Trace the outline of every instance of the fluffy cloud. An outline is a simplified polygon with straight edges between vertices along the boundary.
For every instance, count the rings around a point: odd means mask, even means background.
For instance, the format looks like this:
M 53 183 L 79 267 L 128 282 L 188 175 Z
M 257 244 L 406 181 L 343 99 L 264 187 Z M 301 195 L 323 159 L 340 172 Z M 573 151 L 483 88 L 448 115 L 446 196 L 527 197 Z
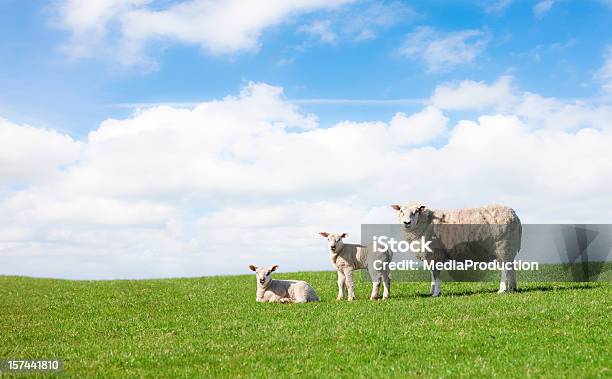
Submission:
M 52 130 L 40 129 L 25 125 L 16 125 L 0 117 L 0 186 L 9 184 L 30 183 L 45 178 L 52 174 L 54 170 L 79 158 L 81 144 L 69 137 Z
M 150 0 L 63 0 L 58 3 L 56 25 L 71 32 L 71 39 L 64 49 L 73 57 L 83 57 L 97 52 L 107 46 L 112 46 L 112 54 L 125 64 L 140 63 L 143 59 L 143 52 L 148 42 L 158 40 L 197 45 L 213 54 L 225 54 L 258 49 L 259 36 L 265 29 L 278 24 L 297 14 L 333 9 L 352 0 L 302 0 L 290 1 L 276 0 L 268 1 L 234 0 L 227 1 L 211 0 L 186 0 L 160 9 Z
M 434 106 L 443 110 L 474 110 L 516 115 L 533 127 L 562 130 L 576 129 L 583 127 L 607 128 L 612 114 L 612 107 L 607 104 L 595 105 L 587 101 L 578 100 L 570 101 L 565 101 L 528 92 L 522 92 L 512 86 L 512 78 L 508 76 L 503 76 L 491 84 L 481 81 L 464 80 L 458 83 L 448 83 L 437 86 L 429 101 Z
M 420 27 L 415 31 L 407 35 L 402 47 L 400 49 L 401 54 L 414 59 L 421 59 L 430 72 L 436 71 L 447 70 L 455 66 L 468 64 L 474 61 L 478 55 L 482 52 L 486 45 L 488 39 L 485 32 L 478 30 L 463 30 L 447 33 L 442 33 L 430 27 Z
M 4 263 L 0 273 L 71 277 L 132 277 L 177 276 L 244 272 L 248 263 L 280 263 L 285 271 L 329 268 L 323 241 L 315 235 L 319 230 L 347 231 L 358 241 L 360 223 L 394 222 L 394 215 L 387 205 L 419 198 L 435 207 L 460 207 L 502 202 L 515 207 L 523 222 L 608 222 L 607 204 L 612 200 L 612 169 L 609 148 L 612 144 L 612 132 L 606 106 L 571 104 L 515 90 L 516 103 L 502 114 L 493 114 L 460 121 L 448 129 L 448 117 L 433 104 L 414 114 L 397 113 L 388 121 L 358 123 L 347 121 L 326 128 L 318 127 L 315 116 L 306 114 L 283 98 L 282 89 L 263 84 L 250 84 L 239 94 L 185 109 L 163 106 L 141 110 L 124 120 L 106 120 L 81 143 L 55 132 L 9 124 L 6 135 L 14 142 L 22 131 L 46 137 L 29 140 L 42 155 L 26 155 L 10 162 L 20 168 L 34 167 L 47 174 L 29 173 L 19 187 L 12 186 L 14 175 L 3 162 L 0 173 L 0 253 Z M 2 149 L 5 156 L 17 153 L 25 144 L 9 143 Z M 549 126 L 573 115 L 572 129 Z M 536 116 L 525 104 L 544 111 Z M 475 83 L 451 87 L 461 91 Z M 58 151 L 74 151 L 58 159 Z
M 445 84 L 437 87 L 431 99 L 432 104 L 441 109 L 460 110 L 471 109 L 475 109 L 479 110 L 487 107 L 498 106 L 509 103 L 513 101 L 513 96 L 511 86 L 511 77 L 507 76 L 503 76 L 494 83 L 488 86 L 484 81 L 477 82 L 469 80 L 465 80 L 458 83 Z
M 522 117 L 534 126 L 553 129 L 574 129 L 591 126 L 597 128 L 606 129 L 610 127 L 610 120 L 612 117 L 612 106 L 606 104 L 600 105 L 594 105 L 588 102 L 579 100 L 573 101 L 562 101 L 558 99 L 544 97 L 538 94 L 526 92 L 520 95 L 519 101 L 510 109 L 514 112 Z
M 448 118 L 444 116 L 440 110 L 434 107 L 430 106 L 420 112 L 409 116 L 402 113 L 397 113 L 392 119 L 390 123 L 390 132 L 398 143 L 403 143 L 406 145 L 417 145 L 426 143 L 442 135 L 446 130 L 446 126 L 448 122 Z

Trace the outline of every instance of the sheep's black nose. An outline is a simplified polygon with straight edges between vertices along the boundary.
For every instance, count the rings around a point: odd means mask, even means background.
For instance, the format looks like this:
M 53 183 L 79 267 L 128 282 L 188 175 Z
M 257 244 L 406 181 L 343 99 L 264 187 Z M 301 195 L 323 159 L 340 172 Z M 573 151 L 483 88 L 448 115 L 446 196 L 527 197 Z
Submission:
M 411 221 L 405 222 L 407 221 L 404 221 L 404 225 L 407 226 L 409 226 L 411 223 Z
M 265 280 L 264 279 L 260 279 L 259 282 L 263 284 Z
M 332 251 L 335 251 L 336 249 L 335 245 L 334 247 L 333 245 L 331 248 Z

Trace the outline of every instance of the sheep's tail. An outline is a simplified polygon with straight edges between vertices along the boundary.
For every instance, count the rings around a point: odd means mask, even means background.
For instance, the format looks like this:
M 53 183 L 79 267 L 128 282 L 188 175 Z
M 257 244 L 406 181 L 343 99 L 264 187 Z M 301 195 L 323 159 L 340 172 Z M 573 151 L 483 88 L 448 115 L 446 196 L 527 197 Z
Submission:
M 511 209 L 513 215 L 515 220 L 518 225 L 518 240 L 517 251 L 516 253 L 520 252 L 522 241 L 522 224 L 519 217 L 513 209 Z
M 520 252 L 522 241 L 522 224 L 519 219 L 518 221 L 518 240 L 517 255 L 519 251 Z

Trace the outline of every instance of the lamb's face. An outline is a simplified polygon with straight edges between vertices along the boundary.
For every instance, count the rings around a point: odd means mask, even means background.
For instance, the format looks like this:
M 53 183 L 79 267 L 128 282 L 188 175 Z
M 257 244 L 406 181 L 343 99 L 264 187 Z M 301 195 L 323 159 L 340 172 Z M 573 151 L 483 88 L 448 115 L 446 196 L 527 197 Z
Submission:
M 399 223 L 403 225 L 405 228 L 409 229 L 414 227 L 418 224 L 420 219 L 423 215 L 426 208 L 425 206 L 419 203 L 412 203 L 405 205 L 401 206 L 397 205 L 390 206 L 397 211 Z
M 272 267 L 268 268 L 258 268 L 258 267 L 254 265 L 250 265 L 249 268 L 253 271 L 255 272 L 258 285 L 262 286 L 263 287 L 267 287 L 272 279 L 271 274 L 273 272 L 278 268 L 278 265 L 273 265 Z
M 342 239 L 348 236 L 347 233 L 337 234 L 333 233 L 321 232 L 319 234 L 327 239 L 328 247 L 332 255 L 336 254 L 336 253 L 340 252 L 343 246 L 343 241 Z

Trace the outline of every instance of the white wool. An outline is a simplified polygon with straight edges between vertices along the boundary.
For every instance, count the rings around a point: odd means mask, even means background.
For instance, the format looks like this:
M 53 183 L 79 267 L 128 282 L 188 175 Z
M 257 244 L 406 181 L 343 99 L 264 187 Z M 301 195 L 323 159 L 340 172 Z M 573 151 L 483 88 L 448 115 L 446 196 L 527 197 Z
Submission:
M 411 202 L 403 206 L 395 205 L 391 207 L 398 212 L 398 219 L 400 224 L 404 225 L 403 233 L 406 240 L 411 241 L 422 237 L 433 242 L 430 246 L 433 251 L 416 254 L 418 259 L 432 261 L 463 260 L 512 262 L 520 250 L 521 244 L 522 226 L 520 220 L 512 208 L 500 205 L 493 205 L 477 208 L 471 208 L 455 210 L 431 209 L 419 202 Z M 515 272 L 511 270 L 503 270 L 499 293 L 516 289 L 516 281 Z M 432 271 L 432 295 L 437 297 L 440 293 L 440 286 L 439 271 Z M 452 228 L 447 225 L 457 225 Z
M 279 265 L 275 265 L 269 268 L 259 268 L 253 264 L 248 267 L 256 273 L 257 281 L 256 302 L 263 302 L 297 303 L 314 302 L 320 301 L 315 291 L 306 281 L 290 280 L 276 280 L 271 278 L 271 273 L 277 269 Z
M 338 294 L 337 299 L 340 300 L 344 298 L 344 288 L 346 287 L 348 291 L 348 300 L 352 301 L 355 297 L 354 293 L 353 272 L 360 269 L 368 269 L 373 284 L 372 291 L 370 298 L 373 300 L 378 298 L 379 294 L 379 288 L 382 280 L 384 288 L 383 295 L 383 299 L 389 298 L 390 293 L 390 272 L 385 264 L 383 270 L 375 270 L 373 262 L 378 260 L 382 262 L 391 262 L 391 252 L 380 251 L 376 251 L 372 248 L 361 245 L 355 244 L 344 243 L 342 239 L 347 236 L 346 233 L 340 234 L 321 232 L 320 234 L 327 239 L 332 262 L 338 273 Z

